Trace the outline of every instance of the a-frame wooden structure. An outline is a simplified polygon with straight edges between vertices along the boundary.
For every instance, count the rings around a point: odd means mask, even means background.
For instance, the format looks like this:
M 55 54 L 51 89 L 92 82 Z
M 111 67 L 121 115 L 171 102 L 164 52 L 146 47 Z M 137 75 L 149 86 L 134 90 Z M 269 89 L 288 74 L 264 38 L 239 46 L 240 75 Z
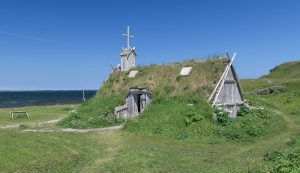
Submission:
M 208 101 L 211 102 L 213 107 L 215 106 L 224 108 L 225 110 L 229 112 L 229 116 L 234 119 L 237 115 L 237 113 L 240 108 L 244 104 L 244 100 L 242 92 L 236 72 L 235 67 L 234 69 L 233 62 L 236 54 L 235 52 L 232 58 L 230 58 L 230 57 L 228 53 L 227 52 L 228 59 L 228 63 L 220 79 L 215 88 Z

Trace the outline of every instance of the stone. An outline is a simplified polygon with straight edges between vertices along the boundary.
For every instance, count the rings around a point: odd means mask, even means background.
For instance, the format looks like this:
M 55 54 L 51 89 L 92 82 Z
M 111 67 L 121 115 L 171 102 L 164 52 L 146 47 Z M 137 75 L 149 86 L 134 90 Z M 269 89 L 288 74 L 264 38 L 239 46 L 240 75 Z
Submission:
M 264 88 L 261 88 L 257 89 L 252 92 L 253 94 L 264 95 L 273 94 L 277 94 L 285 91 L 285 86 L 281 85 L 275 85 L 273 86 L 268 87 Z
M 130 78 L 134 78 L 138 72 L 139 71 L 130 71 L 129 75 L 127 76 Z
M 192 67 L 183 67 L 180 73 L 180 76 L 188 76 L 190 73 L 192 69 Z

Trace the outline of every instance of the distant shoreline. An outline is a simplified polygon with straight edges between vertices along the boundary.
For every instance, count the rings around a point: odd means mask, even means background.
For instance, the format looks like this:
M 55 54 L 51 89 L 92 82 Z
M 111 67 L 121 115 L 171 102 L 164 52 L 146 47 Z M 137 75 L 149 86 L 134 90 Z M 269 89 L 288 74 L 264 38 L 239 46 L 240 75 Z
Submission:
M 35 103 L 31 104 L 26 103 L 12 106 L 0 106 L 0 110 L 2 109 L 6 109 L 13 108 L 11 109 L 23 107 L 34 106 L 47 106 L 62 105 L 68 105 L 79 104 L 83 102 L 81 101 L 76 101 L 72 102 L 64 102 L 48 103 Z
M 33 91 L 35 90 L 27 91 L 22 91 L 18 90 L 20 91 L 0 91 L 0 108 L 14 108 L 28 106 L 39 106 L 52 105 L 73 104 L 78 104 L 82 102 L 83 95 L 82 90 L 39 90 Z M 96 95 L 97 91 L 98 90 L 85 90 L 85 99 L 89 99 Z

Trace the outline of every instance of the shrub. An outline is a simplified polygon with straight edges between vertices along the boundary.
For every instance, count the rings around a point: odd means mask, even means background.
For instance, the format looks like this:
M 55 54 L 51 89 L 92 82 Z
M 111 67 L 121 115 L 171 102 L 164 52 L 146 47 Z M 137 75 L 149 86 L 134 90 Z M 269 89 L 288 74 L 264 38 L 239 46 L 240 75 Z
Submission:
M 271 164 L 272 165 L 268 168 L 268 172 L 285 173 L 295 172 L 295 173 L 300 171 L 300 150 L 295 150 L 297 151 L 275 151 L 268 153 L 265 155 L 264 160 L 270 162 Z
M 282 119 L 279 115 L 267 109 L 254 109 L 250 110 L 246 109 L 243 111 L 243 115 L 233 119 L 228 117 L 228 112 L 222 109 L 212 108 L 206 101 L 195 95 L 188 95 L 184 96 L 176 96 L 156 97 L 142 114 L 137 119 L 129 120 L 127 121 L 125 130 L 129 132 L 141 135 L 146 135 L 163 137 L 178 140 L 183 140 L 192 142 L 217 143 L 221 143 L 225 141 L 233 141 L 237 142 L 250 141 L 256 137 L 261 136 L 281 130 L 284 126 Z M 212 120 L 213 113 L 215 113 L 216 119 L 215 124 Z
M 242 107 L 241 107 L 237 114 L 237 116 L 245 116 L 249 114 L 250 112 L 250 108 L 248 106 L 244 106 Z
M 200 121 L 205 118 L 203 116 L 198 114 L 198 115 L 194 112 L 187 112 L 185 115 L 185 122 L 188 127 L 191 123 Z
M 242 108 L 243 115 L 233 119 L 229 118 L 227 113 L 227 116 L 222 109 L 215 109 L 215 112 L 217 112 L 217 122 L 219 126 L 217 129 L 217 133 L 222 137 L 224 137 L 230 140 L 237 141 L 251 141 L 256 137 L 261 136 L 267 134 L 272 131 L 283 128 L 285 124 L 281 123 L 282 119 L 281 117 L 269 110 L 263 109 L 253 109 L 251 110 L 244 107 L 244 111 Z
M 78 111 L 74 112 L 73 112 L 67 117 L 58 123 L 58 125 L 63 127 L 82 128 L 89 128 L 104 127 L 119 124 L 123 121 L 121 120 L 116 118 L 114 114 L 114 108 L 122 104 L 122 100 L 118 98 L 110 96 L 102 95 L 98 95 L 84 103 L 79 107 Z
M 227 126 L 232 122 L 232 120 L 229 116 L 229 113 L 223 109 L 215 107 L 214 110 L 214 112 L 216 119 L 217 122 L 222 125 Z
M 201 136 L 205 136 L 209 135 L 213 133 L 211 120 L 212 116 L 212 110 L 210 106 L 207 102 L 196 96 L 189 96 L 173 96 L 159 97 L 155 98 L 143 113 L 138 117 L 138 122 L 136 119 L 128 120 L 126 124 L 125 130 L 134 133 L 142 135 L 158 136 L 172 139 L 181 140 L 197 141 L 201 140 Z

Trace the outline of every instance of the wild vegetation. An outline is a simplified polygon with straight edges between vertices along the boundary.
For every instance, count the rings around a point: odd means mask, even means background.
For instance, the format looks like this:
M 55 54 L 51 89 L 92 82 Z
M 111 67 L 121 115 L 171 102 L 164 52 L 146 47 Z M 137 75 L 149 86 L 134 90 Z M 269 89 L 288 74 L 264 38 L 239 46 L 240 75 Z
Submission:
M 251 109 L 243 108 L 236 119 L 229 119 L 224 111 L 211 108 L 200 94 L 188 94 L 179 95 L 174 92 L 156 97 L 140 118 L 124 122 L 126 127 L 122 130 L 103 132 L 74 133 L 58 132 L 23 132 L 24 128 L 47 129 L 60 128 L 52 125 L 34 127 L 28 123 L 54 119 L 65 116 L 69 111 L 74 112 L 74 108 L 69 106 L 24 107 L 19 109 L 32 111 L 32 119 L 20 117 L 14 120 L 9 119 L 9 109 L 0 109 L 0 117 L 2 125 L 20 123 L 26 125 L 15 129 L 0 129 L 0 172 L 119 172 L 220 172 L 261 172 L 272 173 L 299 172 L 300 164 L 299 160 L 300 136 L 300 78 L 269 78 L 241 80 L 241 84 L 249 105 L 255 107 Z M 78 117 L 71 116 L 61 122 L 63 126 L 69 127 L 73 125 L 64 123 L 76 122 L 82 127 L 98 127 L 103 125 L 89 123 L 84 124 L 90 116 L 94 118 L 100 115 L 100 120 L 112 112 L 106 111 L 103 103 L 112 106 L 123 103 L 123 97 L 112 97 L 109 93 L 105 94 L 101 93 L 78 108 Z M 265 94 L 252 94 L 256 89 L 270 87 L 280 85 L 285 87 L 284 91 Z M 113 119 L 109 119 L 109 123 L 119 123 Z M 213 122 L 213 112 L 217 120 Z M 165 93 L 163 88 L 160 93 Z
M 269 74 L 262 77 L 263 78 L 278 78 L 283 79 L 281 78 L 295 79 L 300 78 L 300 62 L 298 61 L 293 61 L 295 62 L 290 62 L 284 63 L 275 67 L 272 69 L 271 69 Z
M 123 121 L 115 118 L 114 113 L 114 108 L 122 103 L 123 101 L 121 98 L 102 95 L 101 96 L 97 96 L 93 98 L 82 104 L 79 110 L 77 111 L 72 112 L 71 115 L 65 118 L 57 124 L 63 127 L 82 128 L 92 128 L 101 127 L 112 126 L 118 124 L 119 124 Z
M 229 118 L 227 112 L 217 109 L 213 110 L 206 100 L 204 100 L 196 96 L 174 96 L 172 97 L 156 98 L 147 109 L 143 112 L 139 118 L 130 120 L 126 123 L 125 130 L 137 134 L 149 136 L 154 136 L 199 143 L 223 143 L 227 141 L 233 141 L 237 142 L 250 141 L 257 137 L 280 131 L 284 129 L 284 124 L 282 123 L 282 117 L 276 112 L 269 109 L 250 109 L 246 107 L 241 110 L 238 118 L 234 119 Z M 213 121 L 213 112 L 215 112 L 217 121 Z
M 281 172 L 285 173 L 290 172 L 300 172 L 300 134 L 297 135 L 290 140 L 279 150 L 275 150 L 267 153 L 264 157 L 264 159 L 267 163 L 267 167 L 266 167 L 268 172 Z
M 220 59 L 216 56 L 217 57 L 210 57 L 206 60 L 193 60 L 180 63 L 167 64 L 161 65 L 140 66 L 133 69 L 139 71 L 135 78 L 129 78 L 128 76 L 129 72 L 123 72 L 117 71 L 113 73 L 103 85 L 100 89 L 98 93 L 99 95 L 103 94 L 116 96 L 120 96 L 123 98 L 126 96 L 130 87 L 142 87 L 146 88 L 152 92 L 156 96 L 166 96 L 182 94 L 190 94 L 194 92 L 197 92 L 204 97 L 208 97 L 213 89 L 216 82 L 218 82 L 219 78 L 228 62 L 224 57 Z M 193 67 L 192 73 L 188 76 L 179 76 L 180 71 L 182 67 Z
M 92 127 L 105 127 L 114 124 L 117 120 L 112 118 L 107 121 L 98 121 L 94 118 L 95 122 L 90 121 L 86 121 L 89 117 L 102 117 L 102 110 L 106 108 L 108 112 L 113 112 L 116 105 L 121 105 L 122 101 L 117 101 L 114 103 L 108 100 L 114 99 L 123 101 L 130 87 L 144 87 L 151 91 L 156 97 L 174 96 L 179 94 L 182 95 L 191 95 L 192 93 L 196 93 L 204 98 L 208 97 L 213 89 L 214 85 L 219 79 L 218 79 L 224 69 L 227 62 L 224 58 L 219 59 L 216 55 L 216 57 L 210 57 L 206 60 L 195 60 L 179 63 L 160 65 L 152 65 L 143 67 L 139 66 L 132 70 L 138 70 L 139 72 L 135 78 L 129 78 L 128 76 L 129 72 L 126 73 L 118 71 L 114 72 L 104 83 L 97 94 L 98 95 L 81 106 L 77 113 L 72 114 L 70 118 L 65 119 L 60 125 L 67 127 L 85 128 Z M 179 76 L 180 69 L 185 66 L 189 66 L 193 67 L 193 72 L 188 76 Z
M 242 112 L 240 117 L 234 120 L 227 118 L 227 114 L 217 114 L 217 123 L 213 119 L 213 110 L 207 102 L 207 98 L 212 91 L 223 71 L 227 62 L 224 58 L 212 57 L 205 61 L 199 61 L 195 60 L 172 64 L 162 65 L 153 65 L 142 67 L 135 67 L 139 72 L 135 78 L 129 78 L 128 73 L 117 71 L 112 74 L 100 89 L 97 96 L 82 105 L 77 112 L 73 113 L 58 124 L 63 127 L 82 128 L 88 128 L 105 127 L 125 123 L 125 128 L 128 132 L 141 135 L 163 137 L 171 139 L 182 140 L 191 142 L 214 143 L 222 143 L 228 141 L 233 141 L 237 142 L 246 141 L 250 141 L 257 137 L 266 135 L 270 133 L 278 131 L 284 128 L 282 121 L 282 117 L 276 112 L 268 108 L 262 110 L 258 109 L 252 109 L 247 112 Z M 114 108 L 122 104 L 127 93 L 130 87 L 144 87 L 150 90 L 154 94 L 154 99 L 152 103 L 138 118 L 125 122 L 119 119 L 114 116 Z M 180 69 L 187 66 L 193 67 L 192 73 L 188 76 L 179 76 Z M 265 104 L 261 101 L 252 106 L 262 106 Z
M 126 73 L 117 71 L 110 75 L 110 76 L 100 89 L 96 96 L 80 106 L 79 110 L 73 113 L 58 124 L 63 127 L 82 128 L 88 128 L 105 127 L 122 123 L 123 121 L 118 120 L 114 115 L 114 107 L 122 105 L 130 87 L 144 87 L 151 91 L 155 97 L 164 97 L 180 95 L 190 95 L 195 93 L 203 98 L 208 97 L 214 87 L 214 84 L 220 79 L 218 79 L 225 67 L 227 62 L 224 58 L 219 59 L 218 57 L 211 57 L 206 61 L 195 60 L 179 63 L 160 65 L 153 65 L 142 67 L 137 67 L 134 69 L 139 71 L 135 78 L 129 78 L 128 76 L 129 72 Z M 193 72 L 188 76 L 179 76 L 180 69 L 185 66 L 189 66 L 193 67 Z

